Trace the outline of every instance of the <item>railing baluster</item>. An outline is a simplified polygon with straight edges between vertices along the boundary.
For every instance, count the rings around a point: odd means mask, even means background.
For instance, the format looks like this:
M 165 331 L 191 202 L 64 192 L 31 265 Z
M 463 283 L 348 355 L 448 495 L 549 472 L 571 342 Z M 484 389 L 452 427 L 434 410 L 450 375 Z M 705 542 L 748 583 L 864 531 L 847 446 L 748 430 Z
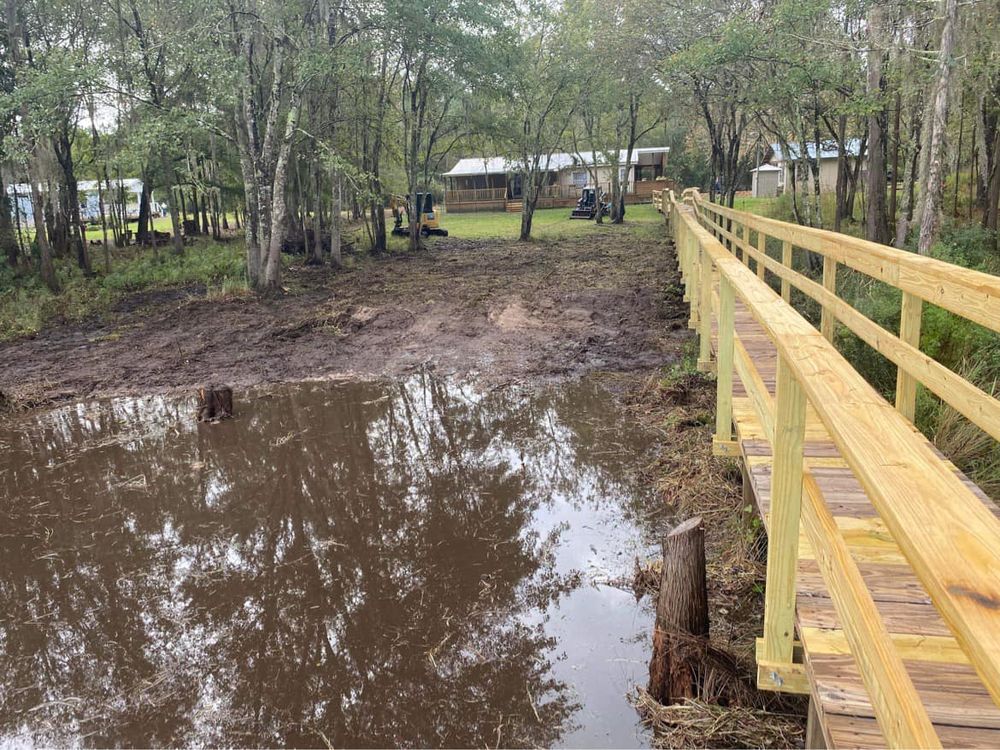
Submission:
M 700 371 L 711 371 L 713 367 L 711 356 L 712 305 L 713 297 L 712 291 L 713 273 L 713 263 L 707 252 L 701 248 L 699 243 L 700 268 L 699 291 L 700 306 L 699 327 L 699 354 L 697 366 Z
M 782 264 L 790 269 L 792 268 L 793 258 L 792 243 L 785 239 L 782 243 L 782 256 L 781 260 Z M 791 302 L 790 292 L 791 288 L 789 280 L 781 279 L 781 297 L 787 303 Z
M 733 396 L 734 347 L 735 327 L 735 294 L 731 283 L 725 277 L 720 275 L 719 284 L 719 309 L 717 319 L 717 405 L 715 439 L 715 454 L 727 454 L 733 441 L 732 418 Z
M 779 355 L 777 369 L 776 397 L 770 513 L 765 596 L 764 633 L 761 660 L 767 665 L 792 665 L 794 633 L 795 587 L 803 480 L 803 451 L 806 405 L 804 392 L 784 357 Z
M 923 300 L 905 291 L 902 295 L 899 339 L 919 349 Z M 904 416 L 912 422 L 915 416 L 917 380 L 900 366 L 897 370 L 896 393 L 896 408 Z
M 836 285 L 837 263 L 834 259 L 828 256 L 824 256 L 823 261 L 823 286 L 832 293 L 836 295 Z M 820 330 L 822 334 L 827 340 L 832 342 L 834 337 L 834 332 L 836 319 L 828 308 L 824 306 L 821 313 L 821 319 Z
M 767 236 L 762 231 L 758 230 L 757 235 L 757 249 L 761 254 L 766 256 L 766 242 Z M 762 262 L 758 261 L 756 269 L 757 276 L 764 281 L 766 268 Z
M 700 284 L 701 270 L 701 254 L 699 250 L 700 242 L 692 232 L 688 239 L 688 248 L 690 268 L 689 295 L 691 299 L 690 308 L 689 328 L 697 330 L 700 321 L 701 305 L 701 288 Z

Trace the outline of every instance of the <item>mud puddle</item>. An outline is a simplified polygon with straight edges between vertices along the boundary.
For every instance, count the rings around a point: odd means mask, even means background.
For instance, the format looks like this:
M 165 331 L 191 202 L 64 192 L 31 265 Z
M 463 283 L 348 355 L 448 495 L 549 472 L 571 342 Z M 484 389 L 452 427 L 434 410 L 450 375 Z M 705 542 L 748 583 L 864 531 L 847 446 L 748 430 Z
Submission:
M 626 695 L 644 679 L 652 612 L 612 582 L 631 576 L 634 557 L 650 551 L 655 534 L 643 526 L 644 491 L 634 476 L 648 443 L 600 385 L 591 380 L 534 390 L 491 388 L 421 373 L 402 380 L 292 386 L 237 398 L 238 419 L 216 425 L 196 425 L 188 400 L 119 398 L 19 418 L 0 427 L 0 665 L 0 742 L 6 745 L 528 746 L 621 747 L 648 744 Z

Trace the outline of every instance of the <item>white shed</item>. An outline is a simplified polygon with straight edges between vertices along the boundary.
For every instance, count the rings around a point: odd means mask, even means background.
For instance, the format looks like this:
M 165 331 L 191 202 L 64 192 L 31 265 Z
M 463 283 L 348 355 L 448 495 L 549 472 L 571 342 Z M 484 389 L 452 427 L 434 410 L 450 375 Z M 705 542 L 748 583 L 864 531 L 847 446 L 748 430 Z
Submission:
M 752 197 L 775 197 L 779 195 L 783 176 L 782 170 L 780 167 L 765 163 L 755 169 L 751 170 L 752 180 Z

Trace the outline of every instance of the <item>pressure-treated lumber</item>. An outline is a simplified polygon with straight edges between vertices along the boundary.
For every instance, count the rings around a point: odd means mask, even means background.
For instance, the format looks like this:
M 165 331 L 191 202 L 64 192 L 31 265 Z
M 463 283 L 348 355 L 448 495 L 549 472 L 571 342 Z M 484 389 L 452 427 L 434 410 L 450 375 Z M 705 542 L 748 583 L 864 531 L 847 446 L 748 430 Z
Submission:
M 805 395 L 788 362 L 780 357 L 778 362 L 774 438 L 774 464 L 765 593 L 763 660 L 769 663 L 791 664 L 794 635 L 795 579 L 799 541 L 799 523 L 801 508 L 804 431 L 805 427 Z
M 816 553 L 816 558 L 839 616 L 844 625 L 844 631 L 883 732 L 891 747 L 940 747 L 940 742 L 899 654 L 868 590 L 813 477 L 807 473 L 805 479 L 805 493 L 803 525 Z
M 794 225 L 710 203 L 692 194 L 692 199 L 702 211 L 733 220 L 744 226 L 790 242 L 794 245 L 830 257 L 840 263 L 913 294 L 926 301 L 967 318 L 1000 333 L 1000 279 L 993 275 L 960 267 L 928 257 L 914 254 L 839 233 Z
M 693 234 L 773 341 L 843 455 L 963 649 L 967 652 L 994 700 L 1000 700 L 1000 543 L 1000 523 L 893 407 L 886 403 L 826 340 L 696 223 L 689 212 L 685 217 Z
M 943 400 L 995 439 L 1000 440 L 1000 402 L 971 383 L 918 350 L 920 322 L 918 318 L 920 301 L 911 295 L 904 294 L 904 306 L 908 297 L 916 302 L 905 307 L 901 328 L 911 342 L 896 336 L 865 316 L 816 282 L 770 258 L 760 257 L 756 250 L 749 248 L 749 252 L 783 280 L 792 283 L 795 287 L 830 311 L 835 318 L 913 379 L 912 397 L 903 396 L 907 403 L 914 402 L 916 381 L 922 383 Z M 897 409 L 905 415 L 897 397 Z
M 767 236 L 764 232 L 758 231 L 757 234 L 757 249 L 762 255 L 766 256 L 766 242 Z M 766 268 L 758 258 L 756 269 L 757 277 L 763 280 L 765 279 Z M 745 235 L 750 230 L 744 230 Z
M 793 248 L 791 242 L 784 240 L 782 242 L 782 252 L 781 261 L 782 265 L 790 269 L 792 268 L 793 258 Z M 790 290 L 791 289 L 789 281 L 783 277 L 781 280 L 781 297 L 786 303 L 790 303 L 791 299 Z
M 734 314 L 735 296 L 731 284 L 723 278 L 719 286 L 718 343 L 716 362 L 717 362 L 717 390 L 715 439 L 717 443 L 729 443 L 732 439 L 732 414 L 735 324 Z
M 899 335 L 899 340 L 919 350 L 923 300 L 908 292 L 903 292 L 901 302 L 901 315 Z M 913 421 L 915 416 L 916 394 L 918 380 L 911 372 L 911 368 L 898 366 L 896 388 L 896 408 L 908 420 Z

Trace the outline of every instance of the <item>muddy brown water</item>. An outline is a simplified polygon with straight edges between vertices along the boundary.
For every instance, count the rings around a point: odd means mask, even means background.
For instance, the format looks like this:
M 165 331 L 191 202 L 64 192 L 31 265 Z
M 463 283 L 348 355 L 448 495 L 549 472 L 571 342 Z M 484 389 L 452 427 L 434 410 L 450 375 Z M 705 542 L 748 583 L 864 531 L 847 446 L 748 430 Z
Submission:
M 0 524 L 0 742 L 6 745 L 528 746 L 623 747 L 649 743 L 626 696 L 646 675 L 651 611 L 614 582 L 631 575 L 634 557 L 653 550 L 643 511 L 649 501 L 635 475 L 648 442 L 597 382 L 586 380 L 538 389 L 484 386 L 420 373 L 401 380 L 296 385 L 237 397 L 238 419 L 216 425 L 195 424 L 193 401 L 160 397 L 105 400 L 17 418 L 0 426 Z

